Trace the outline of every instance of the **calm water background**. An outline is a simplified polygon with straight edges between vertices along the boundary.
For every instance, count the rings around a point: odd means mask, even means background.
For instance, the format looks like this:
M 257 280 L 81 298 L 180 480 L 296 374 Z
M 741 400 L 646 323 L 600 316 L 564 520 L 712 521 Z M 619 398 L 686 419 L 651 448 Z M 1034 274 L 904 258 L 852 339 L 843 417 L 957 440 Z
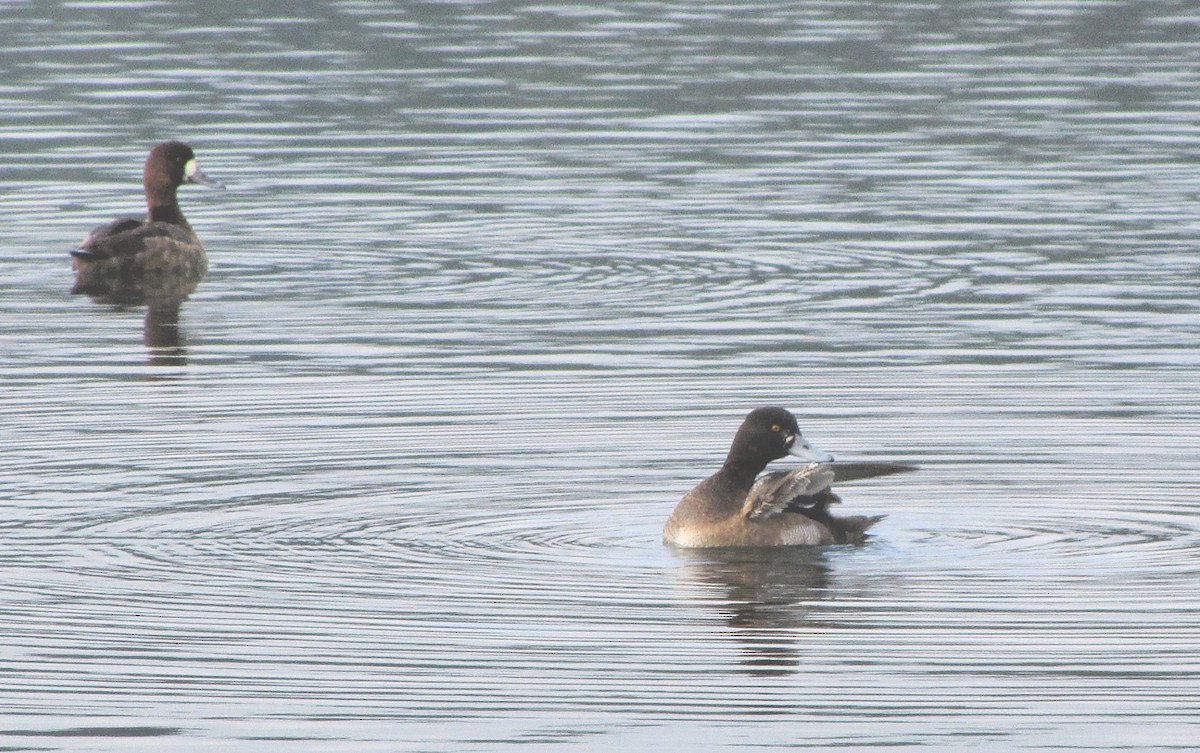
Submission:
M 485 3 L 443 3 L 2 3 L 0 14 L 0 745 L 4 750 L 355 751 L 710 749 L 1178 750 L 1200 740 L 1200 508 L 1196 390 L 1200 377 L 1200 15 L 1190 3 Z M 758 553 L 676 553 L 658 543 L 661 523 L 687 487 L 717 467 L 744 412 L 768 402 L 792 406 L 811 440 L 844 458 L 916 461 L 922 473 L 842 487 L 847 512 L 889 514 L 866 547 Z M 183 309 L 183 348 L 165 353 L 142 345 L 142 311 L 114 310 L 71 295 L 68 251 L 95 223 L 140 209 L 140 165 L 150 144 L 172 136 L 193 142 L 204 168 L 231 190 L 182 189 L 182 205 L 209 250 L 212 271 Z

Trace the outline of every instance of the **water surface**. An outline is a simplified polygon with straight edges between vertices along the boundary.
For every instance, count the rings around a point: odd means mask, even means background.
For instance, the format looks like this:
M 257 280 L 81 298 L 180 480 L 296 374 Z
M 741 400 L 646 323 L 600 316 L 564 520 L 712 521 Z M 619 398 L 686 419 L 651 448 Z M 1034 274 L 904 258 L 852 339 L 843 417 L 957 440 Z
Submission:
M 6 5 L 1 63 L 0 430 L 0 746 L 15 750 L 215 750 L 774 749 L 1183 750 L 1194 745 L 1200 684 L 1196 446 L 1200 327 L 1196 134 L 1200 17 L 1181 3 L 737 4 L 332 3 L 326 6 L 80 2 Z M 810 439 L 844 459 L 915 461 L 922 472 L 844 486 L 846 513 L 887 513 L 867 546 L 774 552 L 674 552 L 659 544 L 660 526 L 681 493 L 719 465 L 737 423 L 752 406 L 789 405 Z M 95 223 L 140 210 L 139 168 L 151 143 L 185 137 L 227 192 L 181 189 L 182 206 L 210 252 L 210 274 L 182 309 L 177 347 L 146 346 L 140 308 L 112 309 L 70 294 L 69 251 Z

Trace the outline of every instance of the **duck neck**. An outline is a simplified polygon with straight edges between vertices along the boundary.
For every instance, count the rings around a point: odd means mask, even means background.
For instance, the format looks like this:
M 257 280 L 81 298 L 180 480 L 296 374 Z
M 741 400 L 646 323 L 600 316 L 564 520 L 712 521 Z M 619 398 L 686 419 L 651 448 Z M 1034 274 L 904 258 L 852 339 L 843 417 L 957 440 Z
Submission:
M 756 459 L 735 456 L 731 453 L 725 462 L 723 468 L 727 474 L 739 483 L 748 487 L 752 485 L 755 479 L 766 467 L 766 463 Z
M 187 227 L 189 226 L 177 203 L 176 187 L 164 184 L 148 184 L 145 188 L 145 193 L 148 210 L 148 218 L 150 222 L 162 222 Z

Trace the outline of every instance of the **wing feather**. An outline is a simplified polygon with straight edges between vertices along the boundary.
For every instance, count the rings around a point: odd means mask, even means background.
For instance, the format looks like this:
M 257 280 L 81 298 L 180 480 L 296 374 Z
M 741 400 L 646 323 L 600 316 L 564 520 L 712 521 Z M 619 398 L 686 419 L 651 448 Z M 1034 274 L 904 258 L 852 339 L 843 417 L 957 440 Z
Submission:
M 914 471 L 918 470 L 917 466 L 894 462 L 843 462 L 839 461 L 831 464 L 836 483 L 841 483 L 858 480 Z
M 743 506 L 743 512 L 749 519 L 756 520 L 771 517 L 784 511 L 799 498 L 811 497 L 829 488 L 834 478 L 834 472 L 826 465 L 819 463 L 814 463 L 791 471 L 772 472 L 764 474 L 757 479 L 747 496 Z

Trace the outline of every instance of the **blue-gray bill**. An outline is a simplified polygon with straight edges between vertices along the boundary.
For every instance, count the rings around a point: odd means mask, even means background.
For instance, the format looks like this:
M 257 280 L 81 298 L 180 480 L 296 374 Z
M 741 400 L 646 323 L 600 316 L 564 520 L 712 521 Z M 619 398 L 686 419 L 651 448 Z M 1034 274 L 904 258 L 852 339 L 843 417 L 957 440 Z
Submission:
M 834 462 L 834 456 L 816 447 L 809 442 L 801 435 L 796 435 L 794 442 L 788 450 L 788 454 L 813 462 L 823 463 Z

